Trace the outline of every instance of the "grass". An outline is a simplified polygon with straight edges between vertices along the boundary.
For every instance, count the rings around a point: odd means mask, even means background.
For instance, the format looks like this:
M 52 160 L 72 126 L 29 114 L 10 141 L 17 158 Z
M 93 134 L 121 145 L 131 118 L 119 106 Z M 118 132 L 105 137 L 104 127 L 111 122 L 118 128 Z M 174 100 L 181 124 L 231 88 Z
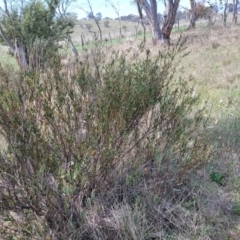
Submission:
M 239 85 L 240 73 L 239 64 L 240 58 L 238 53 L 239 49 L 238 40 L 240 27 L 235 26 L 225 29 L 220 26 L 215 26 L 206 33 L 204 29 L 197 33 L 193 32 L 188 33 L 188 36 L 191 41 L 191 34 L 197 34 L 200 38 L 195 38 L 189 48 L 191 52 L 185 59 L 183 65 L 186 76 L 190 74 L 195 80 L 196 88 L 200 91 L 203 99 L 208 99 L 208 103 L 211 114 L 211 119 L 208 128 L 209 143 L 214 146 L 213 162 L 204 169 L 201 174 L 206 177 L 200 184 L 199 189 L 207 194 L 212 196 L 204 196 L 210 200 L 204 201 L 205 206 L 201 206 L 201 210 L 211 212 L 212 216 L 208 216 L 215 225 L 220 227 L 213 231 L 219 231 L 222 226 L 221 234 L 225 237 L 213 238 L 216 239 L 238 239 L 240 221 L 239 216 L 239 199 L 240 195 L 239 188 L 239 169 L 240 163 L 239 159 L 240 135 L 240 129 L 239 125 L 240 115 L 240 96 Z M 210 183 L 213 172 L 217 173 L 218 179 L 215 178 L 215 182 L 220 180 L 221 176 L 224 176 L 224 184 Z M 202 196 L 199 196 L 199 201 L 203 201 Z M 205 39 L 200 39 L 202 35 Z M 196 181 L 195 177 L 191 180 Z
M 239 239 L 240 229 L 240 128 L 240 85 L 239 87 L 240 73 L 239 63 L 240 61 L 239 48 L 240 26 L 233 26 L 229 28 L 224 28 L 219 25 L 215 25 L 210 28 L 203 27 L 183 32 L 183 36 L 187 38 L 187 50 L 190 53 L 185 57 L 179 70 L 183 73 L 185 77 L 191 76 L 196 91 L 200 93 L 202 102 L 208 101 L 207 106 L 210 116 L 208 123 L 206 134 L 208 138 L 208 144 L 213 147 L 214 152 L 211 158 L 211 162 L 205 167 L 188 176 L 187 181 L 174 189 L 175 193 L 166 200 L 166 204 L 156 209 L 155 215 L 163 216 L 163 220 L 170 221 L 172 225 L 168 232 L 159 232 L 154 235 L 155 239 L 224 239 L 235 240 Z M 144 239 L 145 231 L 150 231 L 153 223 L 147 222 L 145 214 L 149 214 L 144 211 L 144 206 L 139 209 L 139 204 L 133 207 L 126 204 L 124 205 L 114 205 L 109 213 L 106 220 L 112 228 L 120 231 L 123 227 L 126 232 L 138 239 Z M 6 48 L 1 48 L 1 62 L 8 63 L 12 62 L 6 53 Z M 72 36 L 76 43 L 80 34 L 88 34 L 85 30 L 76 30 Z M 117 30 L 117 22 L 110 22 L 111 30 Z M 95 213 L 93 209 L 88 212 L 89 223 Z M 113 40 L 116 41 L 116 47 L 122 48 L 130 46 L 127 41 L 121 46 L 117 46 L 117 40 Z M 179 34 L 174 32 L 173 39 L 177 38 Z M 129 28 L 136 26 L 129 23 Z M 93 230 L 97 223 L 92 223 Z M 103 33 L 107 34 L 108 28 Z M 154 199 L 150 199 L 153 205 Z M 185 26 L 180 29 L 184 30 Z
M 121 21 L 121 25 L 127 27 L 125 32 L 122 28 L 122 37 L 123 38 L 119 39 L 119 22 L 116 20 L 109 20 L 109 27 L 104 27 L 104 20 L 100 20 L 100 25 L 102 32 L 103 39 L 107 39 L 110 44 L 117 45 L 117 44 L 131 41 L 132 42 L 143 39 L 143 29 L 141 25 L 135 22 L 125 21 Z M 85 47 L 90 48 L 94 45 L 92 42 L 94 38 L 95 34 L 99 35 L 99 31 L 94 21 L 95 20 L 78 20 L 78 21 L 71 36 L 74 43 L 78 51 L 82 53 L 82 44 L 81 35 L 84 42 Z M 8 54 L 8 47 L 0 45 L 0 53 L 1 55 L 0 62 L 6 64 L 11 64 L 16 65 L 15 59 Z M 175 33 L 181 32 L 186 30 L 188 26 L 188 22 L 185 20 L 181 20 L 179 24 L 179 29 L 175 23 L 172 32 Z M 91 24 L 92 26 L 91 31 L 87 31 L 89 30 L 80 26 L 86 24 Z M 147 31 L 146 36 L 149 39 L 151 39 L 151 33 L 148 25 L 145 30 Z M 197 24 L 198 26 L 207 25 L 205 23 L 200 22 Z M 68 47 L 67 54 L 72 53 L 72 50 Z M 66 53 L 66 50 L 61 52 Z M 137 36 L 135 35 L 137 31 Z
M 8 47 L 6 46 L 1 46 L 0 44 L 0 63 L 5 64 L 7 64 L 16 65 L 17 63 L 15 59 L 16 58 L 11 57 L 8 53 Z

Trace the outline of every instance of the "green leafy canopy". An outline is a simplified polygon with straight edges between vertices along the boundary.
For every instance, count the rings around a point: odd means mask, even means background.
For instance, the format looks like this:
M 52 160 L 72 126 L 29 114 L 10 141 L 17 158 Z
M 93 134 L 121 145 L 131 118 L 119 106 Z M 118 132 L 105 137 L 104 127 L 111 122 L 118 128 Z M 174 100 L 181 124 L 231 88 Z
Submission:
M 26 4 L 20 12 L 15 5 L 8 11 L 3 12 L 0 21 L 6 35 L 12 43 L 17 37 L 25 48 L 28 62 L 29 64 L 34 56 L 30 56 L 30 52 L 34 51 L 36 56 L 41 59 L 41 63 L 42 62 L 46 61 L 46 56 L 49 57 L 49 53 L 57 52 L 55 51 L 58 46 L 58 42 L 64 39 L 71 33 L 73 28 L 75 24 L 75 20 L 69 15 L 61 15 L 57 14 L 57 9 L 60 2 L 59 0 L 51 0 L 47 1 L 35 0 Z M 4 42 L 2 38 L 0 41 Z

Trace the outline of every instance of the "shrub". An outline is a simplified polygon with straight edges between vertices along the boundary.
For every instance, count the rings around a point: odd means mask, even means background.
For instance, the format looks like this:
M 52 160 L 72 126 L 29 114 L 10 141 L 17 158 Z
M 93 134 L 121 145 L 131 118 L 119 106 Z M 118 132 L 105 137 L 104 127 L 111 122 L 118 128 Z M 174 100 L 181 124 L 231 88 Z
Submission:
M 85 26 L 88 30 L 90 33 L 92 26 L 92 24 L 85 24 Z
M 108 21 L 110 20 L 105 20 L 104 22 L 104 26 L 107 27 L 109 27 L 110 22 Z
M 197 110 L 198 98 L 193 96 L 193 89 L 189 87 L 188 79 L 176 78 L 175 74 L 177 63 L 176 57 L 181 53 L 182 45 L 178 44 L 154 56 L 141 45 L 139 51 L 130 55 L 133 51 L 113 52 L 110 58 L 106 58 L 106 53 L 98 46 L 85 53 L 85 57 L 74 69 L 68 70 L 62 66 L 58 58 L 52 59 L 52 64 L 46 72 L 30 71 L 22 73 L 14 73 L 8 69 L 0 67 L 0 118 L 1 132 L 6 144 L 5 150 L 1 152 L 0 165 L 2 212 L 17 210 L 28 219 L 40 217 L 45 222 L 41 228 L 32 227 L 31 220 L 26 223 L 28 231 L 21 231 L 28 237 L 37 234 L 45 239 L 49 231 L 56 239 L 93 239 L 93 222 L 89 219 L 92 213 L 97 221 L 114 204 L 124 202 L 130 206 L 137 203 L 145 188 L 151 189 L 152 195 L 164 197 L 171 188 L 182 181 L 187 173 L 195 169 L 206 162 L 209 150 L 204 141 L 198 127 L 204 127 L 203 110 Z M 109 231 L 109 238 L 114 239 L 117 233 Z M 146 234 L 152 234 L 149 225 Z M 95 215 L 89 210 L 95 208 Z

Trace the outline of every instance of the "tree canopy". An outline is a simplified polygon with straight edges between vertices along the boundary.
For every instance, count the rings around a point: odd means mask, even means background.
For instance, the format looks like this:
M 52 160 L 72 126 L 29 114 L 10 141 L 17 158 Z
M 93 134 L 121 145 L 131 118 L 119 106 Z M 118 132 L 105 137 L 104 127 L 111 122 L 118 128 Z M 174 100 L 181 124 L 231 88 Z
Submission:
M 64 16 L 57 13 L 58 7 L 62 0 L 33 0 L 25 3 L 20 9 L 15 5 L 11 5 L 5 4 L 5 10 L 2 12 L 0 20 L 0 35 L 2 36 L 1 41 L 9 46 L 12 53 L 16 56 L 16 51 L 21 51 L 25 56 L 25 61 L 29 67 L 34 67 L 42 65 L 47 62 L 46 60 L 55 52 L 59 41 L 67 37 L 71 32 L 76 21 L 70 15 Z M 22 49 L 20 50 L 18 46 L 13 46 L 17 39 L 18 45 L 22 45 Z

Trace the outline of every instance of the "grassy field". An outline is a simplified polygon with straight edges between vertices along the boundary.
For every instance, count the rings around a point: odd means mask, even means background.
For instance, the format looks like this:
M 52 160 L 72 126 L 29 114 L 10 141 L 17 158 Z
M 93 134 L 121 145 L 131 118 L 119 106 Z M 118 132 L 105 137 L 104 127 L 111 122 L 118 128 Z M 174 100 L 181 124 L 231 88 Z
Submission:
M 92 20 L 79 20 L 74 29 L 74 31 L 72 35 L 73 41 L 77 44 L 81 43 L 81 34 L 84 38 L 86 42 L 87 41 L 92 40 L 95 34 L 99 35 L 99 31 L 94 21 Z M 131 39 L 135 39 L 136 35 L 137 32 L 140 36 L 143 31 L 142 25 L 135 22 L 127 21 L 121 21 L 122 31 L 121 29 L 122 37 L 124 38 Z M 104 21 L 106 20 L 101 20 L 100 23 L 103 39 L 118 39 L 119 37 L 119 21 L 117 20 L 109 20 L 110 23 L 108 28 L 104 26 Z M 179 24 L 180 28 L 179 29 L 181 30 L 186 29 L 187 25 L 188 27 L 188 22 L 185 20 L 181 20 Z M 91 31 L 90 31 L 85 27 L 81 27 L 81 26 L 86 24 L 91 24 L 92 26 Z M 176 24 L 173 31 L 178 31 L 177 24 Z M 146 29 L 149 34 L 150 32 L 148 25 Z M 124 31 L 124 27 L 126 27 L 125 29 Z
M 0 44 L 0 63 L 14 64 L 15 65 L 17 64 L 16 60 L 8 54 L 8 47 L 6 46 L 1 46 Z
M 190 76 L 196 91 L 200 93 L 202 102 L 207 101 L 207 105 L 210 115 L 206 134 L 209 140 L 209 144 L 214 148 L 213 162 L 197 172 L 197 174 L 189 177 L 190 186 L 187 184 L 196 198 L 189 201 L 187 196 L 183 198 L 183 206 L 188 206 L 190 210 L 184 213 L 193 217 L 192 222 L 188 222 L 191 226 L 190 235 L 183 231 L 183 235 L 174 237 L 172 239 L 239 239 L 240 231 L 240 134 L 240 70 L 239 66 L 240 58 L 239 52 L 240 26 L 229 26 L 225 28 L 220 24 L 216 24 L 210 28 L 203 25 L 194 30 L 187 31 L 183 31 L 182 36 L 187 38 L 186 47 L 186 51 L 190 53 L 182 59 L 179 70 L 186 78 Z M 222 176 L 223 182 L 221 183 L 213 176 Z M 197 218 L 204 220 L 197 223 L 193 221 L 194 217 Z M 173 33 L 173 39 L 177 39 L 180 33 Z M 187 219 L 183 216 L 177 216 L 181 219 Z M 196 234 L 201 228 L 201 235 Z M 200 211 L 196 212 L 197 207 Z M 194 207 L 197 201 L 197 206 Z
M 239 176 L 240 172 L 240 161 L 239 157 L 240 137 L 240 127 L 239 123 L 240 117 L 240 87 L 239 83 L 240 77 L 239 58 L 239 50 L 240 26 L 235 26 L 224 28 L 220 25 L 216 25 L 211 28 L 200 28 L 194 31 L 190 31 L 182 33 L 187 37 L 187 49 L 191 52 L 182 61 L 183 73 L 186 77 L 189 76 L 193 79 L 195 88 L 201 93 L 202 101 L 207 100 L 207 104 L 210 114 L 211 121 L 209 122 L 207 134 L 209 138 L 209 142 L 214 148 L 213 163 L 198 172 L 199 176 L 193 176 L 191 180 L 198 190 L 197 198 L 202 202 L 201 208 L 203 213 L 210 221 L 206 226 L 206 236 L 198 239 L 207 239 L 207 231 L 215 231 L 215 236 L 209 239 L 238 239 L 240 232 L 240 193 L 239 188 L 240 180 Z M 224 183 L 219 185 L 211 178 L 215 173 L 224 177 Z
M 169 203 L 166 212 L 171 218 L 172 224 L 179 229 L 178 235 L 172 234 L 172 239 L 196 239 L 203 240 L 208 239 L 225 240 L 239 240 L 240 232 L 240 122 L 240 69 L 239 65 L 240 61 L 240 47 L 239 43 L 240 37 L 240 26 L 229 26 L 225 28 L 220 24 L 216 24 L 211 27 L 207 27 L 205 22 L 199 24 L 197 29 L 193 30 L 183 31 L 182 36 L 186 39 L 186 52 L 189 52 L 182 60 L 178 70 L 181 75 L 186 78 L 190 77 L 197 93 L 200 93 L 202 103 L 207 102 L 207 109 L 210 115 L 207 125 L 207 134 L 208 143 L 213 149 L 213 154 L 211 157 L 211 162 L 205 167 L 199 170 L 194 174 L 188 176 L 186 182 L 182 183 L 180 195 L 181 201 Z M 126 25 L 128 30 L 122 34 L 127 36 L 119 43 L 117 40 L 113 46 L 117 49 L 127 49 L 131 43 L 132 47 L 137 46 L 140 42 L 139 38 L 135 43 L 131 40 L 135 35 L 135 24 L 122 22 L 122 25 Z M 91 33 L 76 25 L 72 38 L 80 50 L 81 35 L 90 36 L 98 29 L 94 26 Z M 118 29 L 118 21 L 111 21 L 108 29 L 102 26 L 104 37 L 108 38 L 109 34 L 117 39 Z M 7 47 L 0 47 L 1 63 L 13 63 L 16 61 L 7 55 Z M 161 50 L 162 46 L 153 47 L 149 37 L 147 43 L 151 51 Z M 175 27 L 172 36 L 173 41 L 177 40 L 180 34 Z M 183 30 L 187 23 L 182 24 Z M 166 239 L 159 237 L 158 239 Z
M 100 25 L 102 32 L 103 39 L 107 39 L 110 44 L 118 44 L 119 42 L 123 43 L 127 41 L 134 41 L 137 39 L 143 39 L 143 29 L 141 25 L 137 23 L 126 21 L 121 21 L 122 27 L 126 25 L 126 30 L 122 29 L 122 37 L 119 41 L 119 20 L 109 20 L 109 27 L 104 26 L 104 20 L 100 21 Z M 78 20 L 77 24 L 76 24 L 73 32 L 71 35 L 73 41 L 79 51 L 82 51 L 82 39 L 83 39 L 85 46 L 91 46 L 91 43 L 95 36 L 99 36 L 99 31 L 94 21 L 92 20 Z M 11 57 L 8 53 L 8 46 L 0 46 L 0 62 L 3 63 L 12 64 L 16 65 L 15 59 Z M 181 20 L 179 26 L 180 26 L 178 30 L 177 24 L 172 31 L 174 32 L 186 30 L 188 23 L 186 20 Z M 85 27 L 80 26 L 86 24 L 92 24 L 91 32 Z M 150 38 L 151 36 L 149 27 L 147 27 L 147 37 Z M 71 52 L 71 50 L 68 51 Z M 201 24 L 203 23 L 198 23 Z

